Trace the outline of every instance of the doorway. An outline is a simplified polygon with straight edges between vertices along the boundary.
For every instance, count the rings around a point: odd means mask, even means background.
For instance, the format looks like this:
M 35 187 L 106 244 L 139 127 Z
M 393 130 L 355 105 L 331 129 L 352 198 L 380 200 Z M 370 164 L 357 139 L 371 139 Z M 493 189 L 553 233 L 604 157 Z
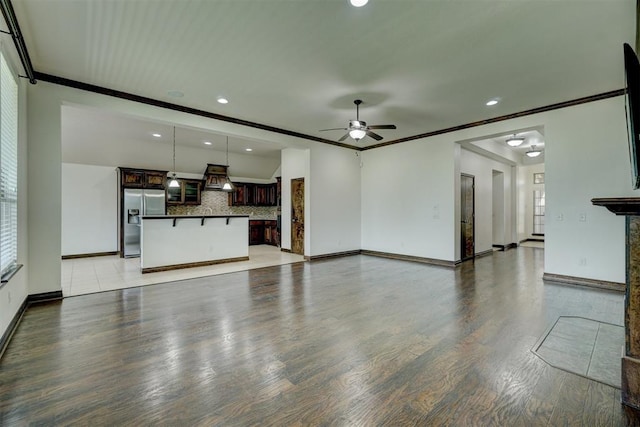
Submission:
M 304 185 L 304 178 L 291 179 L 291 249 L 294 254 L 304 255 L 304 198 L 305 194 Z
M 475 216 L 474 212 L 475 206 L 475 178 L 473 175 L 461 174 L 461 260 L 463 261 L 474 258 L 475 252 Z

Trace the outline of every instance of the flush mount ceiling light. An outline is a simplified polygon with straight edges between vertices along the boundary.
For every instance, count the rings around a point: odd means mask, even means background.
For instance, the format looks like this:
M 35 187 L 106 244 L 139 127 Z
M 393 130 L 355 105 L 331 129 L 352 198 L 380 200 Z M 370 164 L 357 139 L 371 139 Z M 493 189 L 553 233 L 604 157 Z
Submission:
M 251 148 L 245 148 L 245 151 L 250 152 L 254 150 Z
M 162 135 L 158 133 L 152 133 L 152 135 L 153 137 L 158 138 L 162 137 Z
M 361 7 L 367 4 L 368 2 L 368 0 L 350 0 L 351 5 L 355 7 Z
M 517 137 L 515 133 L 514 135 L 506 140 L 506 142 L 509 146 L 513 147 L 517 147 L 524 143 L 525 139 L 524 137 Z
M 175 148 L 176 144 L 175 139 L 175 125 L 173 128 L 173 172 L 172 177 L 169 183 L 169 187 L 172 188 L 180 187 L 180 184 L 176 177 L 175 168 Z
M 541 154 L 541 152 L 540 150 L 536 150 L 536 146 L 532 144 L 531 149 L 531 150 L 526 152 L 526 154 L 527 156 L 532 158 L 537 157 Z
M 496 105 L 500 102 L 500 98 L 493 98 L 489 100 L 488 100 L 485 105 L 488 106 L 492 106 Z
M 217 100 L 218 103 L 223 104 L 228 104 L 229 100 L 223 97 L 218 97 Z
M 208 146 L 212 145 L 212 142 L 210 141 L 204 141 L 203 144 L 206 145 L 210 145 Z
M 233 191 L 233 187 L 229 178 L 228 174 L 229 160 L 228 156 L 229 150 L 229 139 L 227 135 L 226 140 L 226 167 L 227 165 L 226 172 L 226 180 L 224 184 L 223 185 L 222 190 L 225 191 L 229 192 Z

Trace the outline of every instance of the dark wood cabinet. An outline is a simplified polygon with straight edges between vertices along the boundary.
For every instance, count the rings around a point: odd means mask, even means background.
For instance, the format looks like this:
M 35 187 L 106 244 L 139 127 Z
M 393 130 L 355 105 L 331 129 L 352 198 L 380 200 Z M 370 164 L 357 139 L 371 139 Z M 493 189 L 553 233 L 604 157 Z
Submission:
M 264 230 L 264 242 L 265 244 L 277 246 L 278 245 L 277 230 L 277 221 L 265 221 Z
M 278 244 L 277 225 L 277 221 L 273 220 L 249 220 L 249 245 L 256 245 L 265 244 L 277 246 Z
M 167 205 L 201 205 L 201 196 L 202 180 L 192 179 L 185 179 L 179 178 L 180 187 L 169 187 L 167 184 Z
M 165 189 L 167 171 L 162 171 L 141 169 L 137 169 L 120 167 L 121 185 L 122 188 L 136 188 L 159 189 Z
M 229 194 L 228 204 L 231 206 L 276 206 L 278 201 L 277 196 L 277 183 L 269 184 L 245 183 L 234 183 L 234 191 Z
M 251 220 L 249 226 L 249 245 L 258 245 L 264 243 L 264 221 L 258 220 Z
M 228 206 L 249 206 L 253 205 L 252 184 L 242 183 L 234 183 L 234 190 L 228 194 Z

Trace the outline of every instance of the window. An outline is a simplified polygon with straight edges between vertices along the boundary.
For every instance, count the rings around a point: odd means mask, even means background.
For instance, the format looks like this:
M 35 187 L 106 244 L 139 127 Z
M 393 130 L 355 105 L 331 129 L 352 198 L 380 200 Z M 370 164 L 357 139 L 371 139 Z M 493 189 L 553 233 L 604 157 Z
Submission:
M 0 273 L 3 277 L 15 269 L 17 265 L 17 169 L 18 90 L 17 83 L 10 68 L 4 56 L 0 51 Z
M 544 235 L 544 226 L 545 204 L 545 190 L 534 190 L 534 201 L 533 224 L 533 235 Z

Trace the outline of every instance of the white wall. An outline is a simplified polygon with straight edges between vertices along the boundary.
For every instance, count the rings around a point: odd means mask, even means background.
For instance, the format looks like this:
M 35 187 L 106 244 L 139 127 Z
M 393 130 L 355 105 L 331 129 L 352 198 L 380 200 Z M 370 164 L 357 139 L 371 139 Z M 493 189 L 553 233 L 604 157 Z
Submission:
M 118 250 L 118 203 L 117 172 L 115 167 L 98 166 L 63 163 L 61 176 L 62 182 L 62 255 L 75 255 L 108 252 L 114 252 Z
M 504 177 L 502 192 L 504 196 L 503 215 L 504 238 L 508 240 L 505 244 L 514 243 L 511 239 L 512 233 L 513 221 L 510 207 L 512 199 L 511 172 L 512 166 L 485 157 L 470 151 L 462 149 L 460 153 L 460 172 L 475 176 L 475 252 L 479 253 L 491 250 L 493 245 L 493 170 L 502 172 Z M 461 254 L 457 254 L 458 260 Z
M 455 261 L 454 221 L 454 150 L 456 145 L 449 134 L 365 151 L 362 154 L 362 249 L 450 261 Z
M 360 158 L 354 150 L 338 149 L 322 144 L 318 144 L 311 149 L 311 167 L 310 171 L 311 181 L 310 191 L 311 201 L 311 229 L 311 245 L 309 255 L 314 256 L 357 250 L 361 247 L 361 230 L 360 225 L 361 211 L 360 188 L 361 190 Z
M 519 209 L 518 242 L 533 238 L 533 190 L 544 190 L 545 184 L 533 184 L 533 173 L 544 173 L 545 169 L 544 163 L 518 167 L 518 203 Z M 539 239 L 541 237 L 535 237 Z
M 545 126 L 546 135 L 545 178 L 546 204 L 545 271 L 549 273 L 619 282 L 625 282 L 625 218 L 615 216 L 602 207 L 593 206 L 590 199 L 597 197 L 639 196 L 640 192 L 631 189 L 631 177 L 623 96 L 559 110 L 549 114 Z M 579 221 L 580 214 L 586 214 L 586 222 Z

